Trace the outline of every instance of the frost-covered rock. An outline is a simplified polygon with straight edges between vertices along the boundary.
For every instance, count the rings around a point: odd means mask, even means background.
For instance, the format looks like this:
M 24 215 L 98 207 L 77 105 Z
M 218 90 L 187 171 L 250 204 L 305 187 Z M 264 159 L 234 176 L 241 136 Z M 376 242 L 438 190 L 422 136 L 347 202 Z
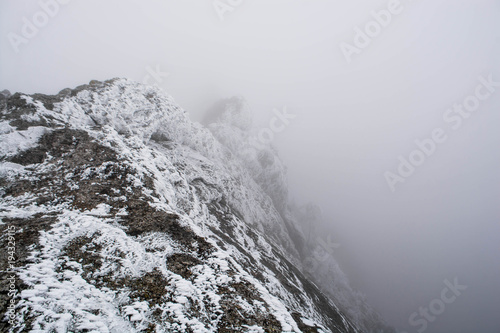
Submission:
M 301 272 L 299 255 L 281 211 L 247 165 L 202 125 L 191 122 L 186 114 L 173 100 L 158 89 L 122 79 L 116 79 L 63 90 L 56 96 L 13 94 L 0 94 L 0 215 L 3 232 L 0 241 L 3 248 L 15 246 L 15 255 L 0 251 L 0 304 L 2 320 L 0 331 L 15 332 L 359 332 L 355 324 Z M 242 131 L 246 129 L 245 122 L 230 122 Z M 10 292 L 12 273 L 15 277 L 14 290 Z
M 320 208 L 312 203 L 301 205 L 291 203 L 288 197 L 288 185 L 286 175 L 286 169 L 276 151 L 270 143 L 259 142 L 255 144 L 258 129 L 251 125 L 251 113 L 245 101 L 238 97 L 220 100 L 206 115 L 204 122 L 216 138 L 236 156 L 244 164 L 254 180 L 258 183 L 262 190 L 270 196 L 286 227 L 289 235 L 300 256 L 302 269 L 309 279 L 318 285 L 321 290 L 333 300 L 339 307 L 356 325 L 362 332 L 381 332 L 385 333 L 394 332 L 392 328 L 386 325 L 380 315 L 371 307 L 367 304 L 364 295 L 352 289 L 346 276 L 340 268 L 332 253 L 336 246 L 330 238 L 324 240 L 324 235 L 329 235 Z

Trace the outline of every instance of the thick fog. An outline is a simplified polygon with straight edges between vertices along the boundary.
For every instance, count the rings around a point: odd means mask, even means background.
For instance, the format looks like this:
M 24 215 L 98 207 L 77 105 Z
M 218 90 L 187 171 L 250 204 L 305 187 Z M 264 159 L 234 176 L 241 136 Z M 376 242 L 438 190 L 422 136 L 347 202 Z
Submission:
M 330 239 L 339 244 L 334 253 L 354 287 L 365 293 L 368 300 L 390 324 L 405 332 L 454 333 L 500 333 L 500 112 L 500 0 L 371 0 L 330 1 L 282 0 L 118 0 L 26 1 L 3 0 L 0 4 L 0 90 L 55 94 L 63 88 L 115 77 L 125 77 L 162 87 L 198 122 L 209 107 L 220 98 L 244 96 L 255 115 L 257 126 L 268 129 L 276 111 L 287 115 L 286 128 L 272 133 L 274 143 L 288 168 L 291 196 L 298 202 L 315 202 L 322 210 Z

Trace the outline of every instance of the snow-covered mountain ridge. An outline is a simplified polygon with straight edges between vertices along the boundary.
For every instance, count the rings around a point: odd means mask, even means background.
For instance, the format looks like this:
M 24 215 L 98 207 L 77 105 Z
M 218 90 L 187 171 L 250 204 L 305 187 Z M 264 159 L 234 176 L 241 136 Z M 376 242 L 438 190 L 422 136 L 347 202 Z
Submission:
M 2 276 L 0 303 L 2 317 L 1 330 L 11 332 L 344 332 L 359 332 L 362 325 L 353 321 L 303 273 L 300 259 L 304 254 L 300 229 L 287 208 L 276 205 L 285 195 L 280 181 L 272 182 L 257 164 L 248 166 L 253 153 L 237 154 L 225 144 L 219 127 L 212 125 L 210 129 L 189 120 L 187 114 L 167 95 L 157 88 L 122 79 L 115 79 L 63 90 L 56 96 L 13 94 L 0 94 L 0 215 L 2 229 L 14 230 L 15 261 L 5 251 L 0 261 Z M 12 271 L 16 274 L 15 294 L 9 293 L 9 277 Z M 0 241 L 5 249 L 12 240 L 3 232 Z

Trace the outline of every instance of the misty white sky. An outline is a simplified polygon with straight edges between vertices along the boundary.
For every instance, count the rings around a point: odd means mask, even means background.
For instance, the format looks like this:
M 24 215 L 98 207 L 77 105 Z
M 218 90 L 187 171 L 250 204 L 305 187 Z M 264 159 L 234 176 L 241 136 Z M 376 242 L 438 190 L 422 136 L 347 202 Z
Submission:
M 353 44 L 355 26 L 362 28 L 372 20 L 371 11 L 385 9 L 390 1 L 264 0 L 244 1 L 220 19 L 211 1 L 179 0 L 73 0 L 62 6 L 34 36 L 18 46 L 17 54 L 9 39 L 9 32 L 22 36 L 23 17 L 31 21 L 42 10 L 38 1 L 1 0 L 0 8 L 0 90 L 53 94 L 64 88 L 114 77 L 127 77 L 141 81 L 155 68 L 170 74 L 156 82 L 198 121 L 211 103 L 220 98 L 241 95 L 247 99 L 260 126 L 267 127 L 274 108 L 284 107 L 297 116 L 283 132 L 277 134 L 274 141 L 289 168 L 289 177 L 294 197 L 302 201 L 315 201 L 322 207 L 332 231 L 332 238 L 339 242 L 338 257 L 353 284 L 361 290 L 390 323 L 407 332 L 417 332 L 408 322 L 409 315 L 440 296 L 444 279 L 459 281 L 468 287 L 425 331 L 436 333 L 498 333 L 500 329 L 500 160 L 500 87 L 455 131 L 443 119 L 444 111 L 474 94 L 481 75 L 500 82 L 500 0 L 401 0 L 402 9 L 370 44 L 347 62 L 339 47 L 342 42 Z M 417 148 L 414 141 L 429 138 L 434 128 L 442 128 L 448 137 L 404 183 L 396 183 L 396 192 L 391 191 L 384 177 L 386 171 L 397 173 L 399 155 L 407 157 Z

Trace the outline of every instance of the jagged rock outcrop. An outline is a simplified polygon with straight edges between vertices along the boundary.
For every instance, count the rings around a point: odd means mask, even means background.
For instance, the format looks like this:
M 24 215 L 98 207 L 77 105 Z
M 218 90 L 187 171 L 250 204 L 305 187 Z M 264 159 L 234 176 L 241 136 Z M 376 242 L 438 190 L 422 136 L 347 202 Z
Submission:
M 290 202 L 288 195 L 288 185 L 286 177 L 286 169 L 271 142 L 264 142 L 258 138 L 258 131 L 252 123 L 252 116 L 248 106 L 243 98 L 238 97 L 219 100 L 208 111 L 204 123 L 218 140 L 243 162 L 252 177 L 272 200 L 286 227 L 288 234 L 299 254 L 302 270 L 309 279 L 318 285 L 323 292 L 328 295 L 362 332 L 375 332 L 392 333 L 396 331 L 387 325 L 379 314 L 367 304 L 364 294 L 352 289 L 346 276 L 340 268 L 333 253 L 339 245 L 332 240 L 328 225 L 321 213 L 321 209 L 312 203 L 301 205 Z
M 56 96 L 0 93 L 0 215 L 2 231 L 1 248 L 14 247 L 14 255 L 0 251 L 0 331 L 12 332 L 359 332 L 355 325 L 302 271 L 299 252 L 279 209 L 251 169 L 206 128 L 190 121 L 186 114 L 171 98 L 155 87 L 146 86 L 124 79 L 116 79 L 63 90 Z

